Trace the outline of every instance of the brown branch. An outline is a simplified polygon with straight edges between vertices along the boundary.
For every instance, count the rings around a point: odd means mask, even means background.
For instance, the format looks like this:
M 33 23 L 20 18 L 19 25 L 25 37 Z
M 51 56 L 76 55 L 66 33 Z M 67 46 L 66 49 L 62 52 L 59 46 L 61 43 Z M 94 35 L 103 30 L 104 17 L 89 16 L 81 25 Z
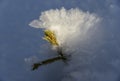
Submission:
M 32 69 L 33 70 L 35 70 L 39 68 L 37 67 L 44 65 L 55 62 L 55 61 L 62 60 L 66 60 L 66 58 L 62 56 L 58 56 L 58 57 L 51 58 L 40 62 L 38 63 L 33 64 Z

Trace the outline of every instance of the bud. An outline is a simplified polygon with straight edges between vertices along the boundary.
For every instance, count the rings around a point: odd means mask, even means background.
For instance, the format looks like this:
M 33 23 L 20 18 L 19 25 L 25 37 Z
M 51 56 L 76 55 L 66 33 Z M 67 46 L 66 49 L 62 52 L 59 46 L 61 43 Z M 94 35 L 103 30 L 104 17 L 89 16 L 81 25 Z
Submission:
M 42 38 L 44 39 L 48 41 L 48 42 L 54 46 L 58 46 L 59 45 L 56 38 L 54 31 L 49 30 L 45 30 L 44 32 L 45 36 Z

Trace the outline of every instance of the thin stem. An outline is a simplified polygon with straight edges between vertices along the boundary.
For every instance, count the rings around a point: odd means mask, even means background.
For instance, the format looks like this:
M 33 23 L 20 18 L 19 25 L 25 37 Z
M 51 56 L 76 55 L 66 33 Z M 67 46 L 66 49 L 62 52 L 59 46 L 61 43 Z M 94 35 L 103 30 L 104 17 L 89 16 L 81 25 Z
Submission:
M 66 60 L 66 58 L 61 56 L 59 56 L 57 57 L 51 58 L 40 62 L 38 63 L 33 64 L 32 69 L 33 70 L 35 70 L 39 68 L 37 67 L 44 65 L 55 62 L 55 61 L 62 60 Z

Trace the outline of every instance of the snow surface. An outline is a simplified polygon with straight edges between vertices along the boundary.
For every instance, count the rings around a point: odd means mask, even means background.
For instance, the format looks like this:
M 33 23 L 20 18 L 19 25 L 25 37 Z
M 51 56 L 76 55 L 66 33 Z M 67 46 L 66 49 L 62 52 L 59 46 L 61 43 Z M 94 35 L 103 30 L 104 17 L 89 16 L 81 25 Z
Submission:
M 120 28 L 119 29 L 120 23 L 119 24 L 120 19 L 119 12 L 120 14 L 120 1 L 118 0 L 51 0 L 53 1 L 47 0 L 0 0 L 0 81 L 62 81 L 60 80 L 67 81 L 116 81 L 120 81 L 120 68 L 119 70 L 120 64 L 120 38 L 119 34 Z M 81 59 L 74 57 L 72 57 L 82 61 L 80 62 L 81 66 L 77 66 L 78 62 L 77 60 L 72 63 L 68 66 L 64 65 L 64 63 L 60 62 L 56 62 L 56 63 L 45 66 L 42 67 L 35 71 L 31 71 L 30 65 L 26 61 L 25 59 L 31 57 L 36 60 L 37 56 L 38 60 L 42 60 L 48 57 L 50 57 L 54 56 L 54 52 L 51 50 L 49 48 L 46 44 L 41 38 L 43 35 L 42 30 L 38 29 L 30 28 L 28 24 L 31 20 L 36 19 L 37 19 L 41 12 L 51 9 L 62 8 L 60 7 L 64 7 L 67 9 L 74 8 L 78 8 L 86 12 L 87 11 L 91 13 L 94 13 L 98 15 L 102 18 L 103 18 L 101 25 L 99 28 L 100 31 L 96 31 L 96 32 L 97 33 L 92 36 L 93 41 L 87 41 L 83 44 L 84 48 L 79 51 L 81 55 Z M 99 35 L 102 38 L 96 38 L 96 34 Z M 79 77 L 82 76 L 82 78 Z M 50 53 L 52 54 L 47 54 Z

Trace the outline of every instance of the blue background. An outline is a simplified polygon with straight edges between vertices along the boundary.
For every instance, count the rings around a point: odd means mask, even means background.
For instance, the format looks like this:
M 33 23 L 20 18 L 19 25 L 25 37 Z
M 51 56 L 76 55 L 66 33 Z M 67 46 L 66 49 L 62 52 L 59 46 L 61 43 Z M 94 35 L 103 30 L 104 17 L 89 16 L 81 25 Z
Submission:
M 0 81 L 61 81 L 62 77 L 62 71 L 64 64 L 61 62 L 59 62 L 43 67 L 36 71 L 32 71 L 30 70 L 30 66 L 28 67 L 25 62 L 24 59 L 29 57 L 32 56 L 37 56 L 39 60 L 40 59 L 43 59 L 47 57 L 50 57 L 50 55 L 39 54 L 41 53 L 39 52 L 45 48 L 40 48 L 40 46 L 46 42 L 42 40 L 42 38 L 43 34 L 41 29 L 37 29 L 33 28 L 28 25 L 31 21 L 38 18 L 42 12 L 46 10 L 59 8 L 64 7 L 67 9 L 74 8 L 79 8 L 85 11 L 93 12 L 107 19 L 104 21 L 110 24 L 104 24 L 107 26 L 104 28 L 104 32 L 106 32 L 106 35 L 104 35 L 105 39 L 103 40 L 108 41 L 110 41 L 101 48 L 101 49 L 108 50 L 105 52 L 110 53 L 110 58 L 114 57 L 116 59 L 120 57 L 120 36 L 119 30 L 120 32 L 120 26 L 119 22 L 120 18 L 119 14 L 120 10 L 120 0 L 109 0 L 111 1 L 103 0 L 0 0 Z M 110 10 L 108 6 L 110 5 L 111 4 L 118 5 L 115 8 Z M 109 57 L 109 55 L 106 55 L 106 57 Z M 107 17 L 106 13 L 107 14 L 109 15 Z M 110 21 L 107 20 L 112 20 Z

